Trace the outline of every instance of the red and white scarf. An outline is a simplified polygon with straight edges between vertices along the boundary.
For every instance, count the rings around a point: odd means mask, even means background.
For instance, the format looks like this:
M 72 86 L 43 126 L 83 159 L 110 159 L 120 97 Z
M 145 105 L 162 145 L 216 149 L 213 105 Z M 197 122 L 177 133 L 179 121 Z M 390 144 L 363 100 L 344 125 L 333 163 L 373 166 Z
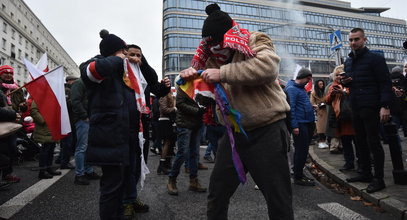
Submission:
M 224 40 L 218 45 L 210 45 L 212 40 L 210 37 L 204 38 L 196 50 L 195 54 L 192 60 L 191 66 L 197 70 L 204 69 L 207 61 L 210 56 L 214 56 L 216 60 L 220 63 L 224 63 L 230 54 L 228 54 L 222 49 L 230 49 L 239 52 L 243 54 L 247 57 L 255 57 L 257 54 L 250 49 L 249 44 L 250 32 L 246 29 L 241 29 L 239 25 L 233 20 L 233 27 L 226 32 L 224 36 Z
M 141 114 L 149 114 L 150 110 L 147 106 L 145 100 L 145 96 L 144 92 L 147 86 L 147 82 L 144 77 L 138 65 L 132 63 L 126 58 L 124 61 L 124 68 L 125 72 L 123 77 L 126 85 L 135 91 L 135 97 L 137 105 L 137 108 L 140 113 L 140 126 L 138 137 L 139 135 L 139 146 L 141 150 L 141 169 L 140 184 L 141 188 L 143 188 L 146 175 L 150 173 L 148 168 L 145 163 L 143 151 L 144 144 L 145 140 L 143 136 L 143 126 L 141 120 Z
M 19 88 L 19 86 L 14 82 L 12 83 L 1 83 L 1 87 L 6 89 L 7 90 L 3 90 L 7 98 L 7 103 L 8 105 L 12 105 L 11 98 L 11 96 L 9 94 L 13 91 Z

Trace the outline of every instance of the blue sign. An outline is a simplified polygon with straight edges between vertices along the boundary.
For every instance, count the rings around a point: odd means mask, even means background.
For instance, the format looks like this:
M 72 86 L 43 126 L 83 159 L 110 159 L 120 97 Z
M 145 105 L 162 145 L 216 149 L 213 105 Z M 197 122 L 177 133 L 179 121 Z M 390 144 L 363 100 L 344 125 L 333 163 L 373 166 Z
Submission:
M 331 51 L 337 50 L 338 49 L 342 47 L 343 46 L 342 41 L 341 31 L 339 30 L 337 30 L 335 31 L 329 35 L 330 41 L 330 47 Z

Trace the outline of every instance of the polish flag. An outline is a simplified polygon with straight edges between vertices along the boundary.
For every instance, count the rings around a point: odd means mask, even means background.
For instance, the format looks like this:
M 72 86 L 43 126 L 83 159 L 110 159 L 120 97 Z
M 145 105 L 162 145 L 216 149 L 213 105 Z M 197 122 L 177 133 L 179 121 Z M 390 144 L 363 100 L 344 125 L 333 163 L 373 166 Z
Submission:
M 305 88 L 306 92 L 310 92 L 313 88 L 313 80 L 311 77 L 311 80 L 306 84 Z M 310 63 L 309 61 L 308 69 L 312 72 L 311 69 Z
M 33 77 L 35 75 L 39 77 L 24 85 L 36 103 L 40 112 L 46 123 L 51 133 L 53 140 L 60 140 L 71 132 L 71 128 L 69 118 L 66 101 L 64 82 L 64 74 L 63 67 L 61 66 L 45 74 L 40 70 L 30 62 L 25 62 L 27 68 Z
M 31 80 L 28 81 L 30 81 L 37 78 L 38 77 L 49 71 L 48 66 L 47 54 L 45 53 L 44 53 L 38 62 L 35 66 L 37 70 L 41 70 L 33 72 L 29 71 L 30 77 L 31 75 Z M 23 61 L 26 66 L 30 65 L 27 63 L 29 63 L 32 65 L 26 58 L 23 58 Z
M 48 62 L 47 53 L 44 53 L 36 65 L 37 69 L 41 70 L 43 72 L 48 72 L 49 70 L 48 66 Z

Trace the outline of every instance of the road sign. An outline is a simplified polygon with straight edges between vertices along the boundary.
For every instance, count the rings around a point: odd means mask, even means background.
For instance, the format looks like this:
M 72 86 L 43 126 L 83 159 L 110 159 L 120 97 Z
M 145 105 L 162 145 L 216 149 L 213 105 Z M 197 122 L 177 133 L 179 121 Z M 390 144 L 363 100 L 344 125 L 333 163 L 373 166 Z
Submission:
M 337 30 L 335 31 L 329 35 L 330 41 L 330 47 L 331 51 L 333 51 L 338 49 L 342 47 L 343 46 L 342 42 L 341 31 L 339 30 Z

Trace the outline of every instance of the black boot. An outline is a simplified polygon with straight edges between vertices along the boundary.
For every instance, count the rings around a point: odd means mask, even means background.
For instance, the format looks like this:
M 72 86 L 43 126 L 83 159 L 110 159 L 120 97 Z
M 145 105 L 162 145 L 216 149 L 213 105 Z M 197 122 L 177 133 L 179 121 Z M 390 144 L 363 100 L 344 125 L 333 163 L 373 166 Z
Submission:
M 157 173 L 159 175 L 166 175 L 170 172 L 169 171 L 166 167 L 165 165 L 166 161 L 167 160 L 160 159 L 159 168 L 158 166 Z
M 50 175 L 55 176 L 63 174 L 59 171 L 57 171 L 52 168 L 47 168 L 47 170 L 46 170 Z
M 53 175 L 52 175 L 48 173 L 44 170 L 40 170 L 39 173 L 38 178 L 41 179 L 49 179 L 53 178 Z
M 370 184 L 368 186 L 366 190 L 369 193 L 371 193 L 379 191 L 385 188 L 386 187 L 384 182 L 383 179 L 380 179 L 374 178 Z

